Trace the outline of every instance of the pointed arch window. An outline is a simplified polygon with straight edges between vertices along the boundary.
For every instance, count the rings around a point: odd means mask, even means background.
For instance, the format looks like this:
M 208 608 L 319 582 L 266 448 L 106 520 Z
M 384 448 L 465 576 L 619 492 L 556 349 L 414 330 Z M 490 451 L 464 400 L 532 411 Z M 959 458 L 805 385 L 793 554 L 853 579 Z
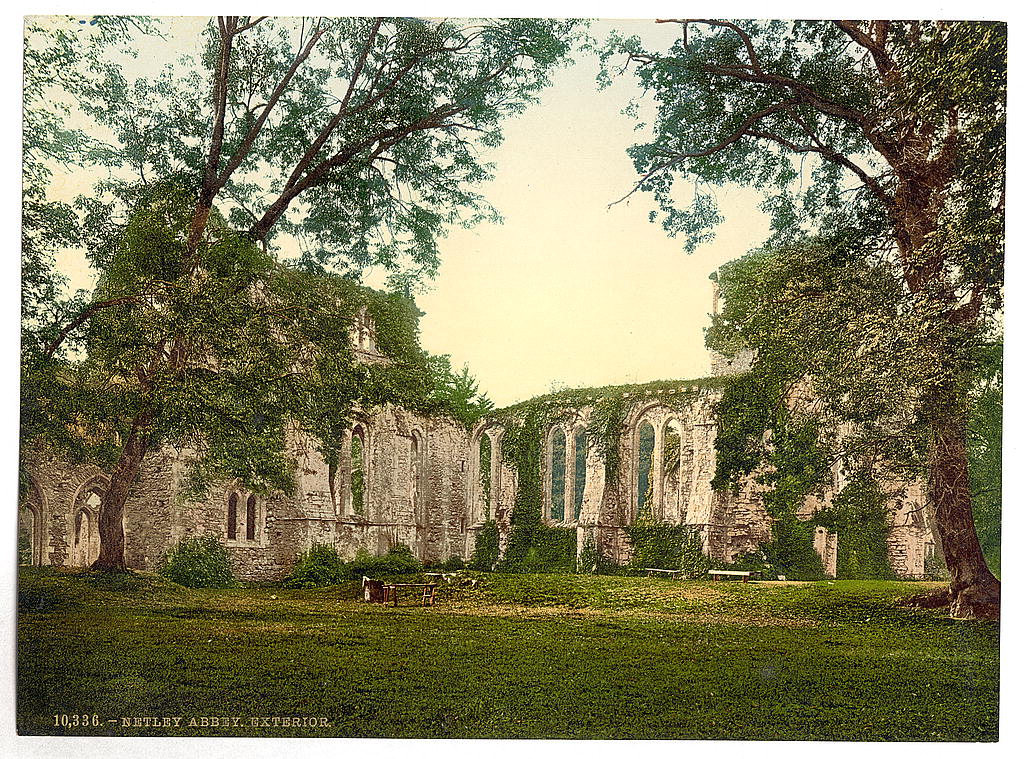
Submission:
M 350 460 L 348 491 L 349 512 L 358 515 L 365 515 L 367 511 L 366 506 L 367 472 L 366 430 L 362 424 L 355 424 L 352 429 L 349 447 L 349 462 Z
M 80 491 L 75 501 L 71 527 L 71 544 L 70 565 L 84 567 L 90 566 L 99 556 L 100 541 L 98 527 L 98 519 L 103 497 L 106 491 L 106 480 L 95 479 Z
M 573 437 L 573 509 L 574 519 L 578 521 L 582 511 L 586 483 L 587 435 L 583 428 L 577 430 Z
M 247 541 L 254 541 L 256 538 L 257 512 L 257 503 L 255 495 L 250 494 L 247 499 L 246 512 L 246 522 L 245 535 Z
M 549 464 L 551 475 L 551 496 L 550 519 L 554 521 L 561 521 L 565 520 L 566 492 L 566 435 L 561 428 L 555 430 L 552 440 Z
M 227 495 L 226 523 L 227 541 L 236 545 L 246 545 L 260 542 L 264 534 L 263 523 L 265 516 L 263 512 L 261 501 L 255 494 L 235 488 L 229 491 Z
M 227 538 L 232 541 L 237 539 L 238 511 L 238 494 L 235 492 L 230 492 L 228 499 L 227 524 Z
M 37 566 L 48 562 L 44 560 L 44 513 L 42 497 L 38 488 L 34 482 L 30 482 L 24 498 L 19 505 L 18 524 L 18 564 L 24 566 Z
M 636 464 L 637 470 L 636 517 L 653 509 L 653 488 L 654 482 L 652 476 L 655 441 L 655 432 L 653 426 L 645 420 L 639 427 L 637 437 L 637 455 Z

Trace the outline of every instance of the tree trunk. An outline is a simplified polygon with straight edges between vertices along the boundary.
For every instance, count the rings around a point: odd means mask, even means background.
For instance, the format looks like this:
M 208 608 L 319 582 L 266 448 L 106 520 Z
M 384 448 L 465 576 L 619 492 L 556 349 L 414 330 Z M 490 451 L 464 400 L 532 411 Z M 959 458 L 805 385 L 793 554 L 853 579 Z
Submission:
M 98 571 L 119 572 L 126 571 L 123 521 L 124 509 L 130 490 L 135 481 L 147 450 L 150 424 L 152 420 L 152 410 L 146 405 L 134 418 L 131 431 L 110 479 L 110 484 L 102 499 L 99 512 L 98 527 L 100 539 L 100 553 L 91 568 Z
M 961 619 L 998 619 L 1000 614 L 1000 583 L 987 567 L 974 524 L 968 475 L 966 425 L 960 415 L 954 412 L 946 416 L 938 415 L 932 422 L 932 436 L 930 453 L 929 494 L 935 506 L 935 519 L 950 576 L 950 616 Z

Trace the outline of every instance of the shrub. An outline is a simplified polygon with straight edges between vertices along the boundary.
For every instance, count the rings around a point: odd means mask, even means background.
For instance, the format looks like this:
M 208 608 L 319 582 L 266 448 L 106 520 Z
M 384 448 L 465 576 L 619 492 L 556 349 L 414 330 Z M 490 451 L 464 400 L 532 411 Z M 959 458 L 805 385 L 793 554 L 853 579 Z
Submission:
M 321 587 L 340 583 L 352 578 L 352 572 L 341 560 L 333 545 L 313 544 L 309 551 L 302 554 L 289 576 L 283 581 L 286 587 L 304 588 L 309 587 Z
M 352 577 L 358 577 L 362 575 L 372 576 L 412 574 L 423 572 L 423 566 L 413 555 L 408 546 L 400 543 L 391 548 L 384 556 L 373 556 L 363 549 L 359 550 L 353 562 L 347 565 Z
M 592 534 L 588 533 L 585 537 L 577 561 L 577 573 L 593 574 L 599 573 L 600 568 L 601 558 L 595 541 Z
M 466 563 L 460 556 L 454 555 L 440 564 L 439 567 L 442 571 L 458 571 L 466 568 Z
M 644 522 L 638 519 L 637 523 L 625 528 L 633 547 L 631 565 L 640 568 L 677 569 L 680 565 L 683 544 L 689 533 L 688 527 L 659 523 Z
M 779 516 L 772 524 L 772 540 L 761 547 L 766 560 L 776 573 L 785 575 L 788 579 L 812 581 L 825 579 L 824 569 L 820 558 L 813 546 L 815 525 L 810 522 L 800 521 L 792 513 Z
M 233 575 L 227 551 L 213 535 L 194 538 L 186 538 L 168 552 L 158 568 L 159 574 L 180 585 L 193 588 L 224 588 L 237 587 L 238 583 Z
M 570 573 L 576 570 L 576 532 L 575 528 L 551 527 L 537 524 L 513 527 L 505 554 L 498 567 L 499 571 L 519 573 Z

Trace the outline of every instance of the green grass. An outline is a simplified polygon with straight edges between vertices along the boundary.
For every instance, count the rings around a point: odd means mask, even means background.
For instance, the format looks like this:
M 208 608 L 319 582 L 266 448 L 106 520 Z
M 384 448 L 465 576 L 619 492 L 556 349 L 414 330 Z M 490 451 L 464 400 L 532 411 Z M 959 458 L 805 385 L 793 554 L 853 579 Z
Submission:
M 868 582 L 769 584 L 677 582 L 646 578 L 543 575 L 472 575 L 478 582 L 442 587 L 438 606 L 386 608 L 359 603 L 357 583 L 322 589 L 189 590 L 149 575 L 114 578 L 31 569 L 21 573 L 19 590 L 18 727 L 25 734 L 126 735 L 231 735 L 420 737 L 709 738 L 859 740 L 996 740 L 998 708 L 998 624 L 951 621 L 941 613 L 896 607 L 897 596 L 922 591 L 922 583 Z M 250 717 L 305 716 L 328 719 L 329 728 L 252 728 Z M 121 727 L 122 717 L 184 717 L 178 728 Z M 54 727 L 54 714 L 99 714 L 100 727 Z M 189 718 L 240 717 L 240 727 L 188 727 Z

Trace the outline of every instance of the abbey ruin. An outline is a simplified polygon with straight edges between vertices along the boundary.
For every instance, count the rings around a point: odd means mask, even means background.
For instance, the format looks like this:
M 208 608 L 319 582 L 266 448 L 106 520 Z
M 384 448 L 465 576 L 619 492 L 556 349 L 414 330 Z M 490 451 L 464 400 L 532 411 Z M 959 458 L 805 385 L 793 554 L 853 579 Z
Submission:
M 332 544 L 346 560 L 362 549 L 378 555 L 404 543 L 424 563 L 471 557 L 479 532 L 494 522 L 501 551 L 507 543 L 520 490 L 519 473 L 504 454 L 508 429 L 518 419 L 517 407 L 493 413 L 470 429 L 446 416 L 427 417 L 390 404 L 377 409 L 355 409 L 337 466 L 331 468 L 309 438 L 296 428 L 287 438 L 297 485 L 294 495 L 250 493 L 240 482 L 222 482 L 198 502 L 183 496 L 189 454 L 166 446 L 148 457 L 126 505 L 124 524 L 127 565 L 140 570 L 155 570 L 167 551 L 185 537 L 216 535 L 231 555 L 237 577 L 246 581 L 277 580 L 287 575 L 300 555 L 314 544 Z M 727 563 L 771 539 L 772 523 L 753 481 L 734 493 L 714 491 L 710 484 L 715 472 L 715 402 L 720 392 L 713 380 L 694 381 L 617 389 L 616 401 L 623 412 L 612 450 L 601 450 L 590 434 L 599 396 L 576 390 L 571 404 L 556 396 L 536 400 L 549 421 L 540 431 L 540 507 L 542 524 L 575 530 L 577 556 L 589 542 L 607 560 L 624 564 L 632 553 L 626 529 L 645 505 L 654 519 L 698 531 L 706 554 Z M 22 453 L 28 481 L 19 508 L 19 555 L 24 564 L 87 567 L 99 554 L 98 511 L 109 477 L 95 466 L 75 466 L 37 449 Z M 921 487 L 913 487 L 889 508 L 887 546 L 890 563 L 897 576 L 924 577 L 926 556 L 934 551 L 934 539 L 923 518 Z M 393 360 L 376 346 L 374 324 L 363 312 L 352 329 L 352 347 L 358 362 L 381 364 Z M 813 543 L 827 574 L 835 577 L 837 546 L 844 537 L 818 526 Z M 829 494 L 806 501 L 800 515 L 806 519 L 828 503 Z M 713 371 L 719 375 L 744 369 L 716 357 Z

